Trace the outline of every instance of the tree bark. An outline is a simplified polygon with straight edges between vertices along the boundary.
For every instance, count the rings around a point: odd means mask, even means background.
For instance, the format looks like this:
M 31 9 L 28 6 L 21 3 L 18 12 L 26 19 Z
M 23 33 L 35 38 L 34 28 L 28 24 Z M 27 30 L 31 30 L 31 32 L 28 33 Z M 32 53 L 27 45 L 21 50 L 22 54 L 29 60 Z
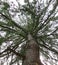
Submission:
M 27 48 L 25 56 L 25 59 L 24 59 L 22 64 L 25 65 L 43 65 L 40 60 L 39 47 L 35 41 L 29 33 L 28 38 L 29 41 L 27 43 L 26 50 Z

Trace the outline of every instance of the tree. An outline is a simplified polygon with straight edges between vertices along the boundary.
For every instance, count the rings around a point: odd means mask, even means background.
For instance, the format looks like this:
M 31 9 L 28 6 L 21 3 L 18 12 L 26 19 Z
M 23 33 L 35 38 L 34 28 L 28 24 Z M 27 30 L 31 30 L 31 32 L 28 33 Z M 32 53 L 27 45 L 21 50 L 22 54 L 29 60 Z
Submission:
M 24 1 L 25 3 L 26 4 L 22 5 L 17 1 L 16 1 L 18 5 L 17 7 L 13 2 L 12 2 L 11 6 L 8 0 L 6 2 L 4 1 L 0 1 L 1 2 L 0 15 L 0 30 L 1 34 L 4 33 L 4 37 L 3 35 L 0 35 L 0 46 L 1 48 L 0 57 L 2 57 L 7 60 L 7 59 L 11 58 L 12 59 L 8 62 L 9 64 L 10 65 L 11 65 L 15 63 L 17 63 L 17 65 L 19 65 L 19 61 L 22 60 L 22 65 L 43 65 L 43 64 L 40 59 L 41 54 L 43 57 L 44 58 L 48 60 L 48 63 L 50 59 L 53 63 L 53 64 L 52 65 L 54 65 L 54 62 L 53 62 L 54 60 L 56 65 L 58 64 L 56 62 L 58 61 L 57 57 L 58 53 L 57 49 L 58 51 L 58 45 L 57 47 L 58 43 L 58 14 L 57 16 L 58 11 L 57 10 L 58 0 L 46 0 L 46 2 L 43 1 L 45 0 L 33 0 L 31 3 L 30 0 L 26 0 Z M 5 44 L 4 48 L 3 45 L 3 44 Z M 3 60 L 2 64 L 4 62 Z M 51 10 L 50 8 L 51 6 Z M 49 63 L 51 64 L 51 62 Z

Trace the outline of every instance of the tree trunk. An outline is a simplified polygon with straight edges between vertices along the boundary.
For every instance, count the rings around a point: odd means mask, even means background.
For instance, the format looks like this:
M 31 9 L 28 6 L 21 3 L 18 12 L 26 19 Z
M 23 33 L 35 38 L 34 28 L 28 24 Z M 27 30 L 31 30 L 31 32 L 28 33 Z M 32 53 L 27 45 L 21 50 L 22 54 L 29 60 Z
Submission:
M 39 47 L 35 41 L 29 33 L 28 38 L 29 41 L 27 43 L 26 49 L 28 50 L 26 50 L 25 59 L 23 61 L 23 65 L 43 65 L 40 60 L 39 49 Z

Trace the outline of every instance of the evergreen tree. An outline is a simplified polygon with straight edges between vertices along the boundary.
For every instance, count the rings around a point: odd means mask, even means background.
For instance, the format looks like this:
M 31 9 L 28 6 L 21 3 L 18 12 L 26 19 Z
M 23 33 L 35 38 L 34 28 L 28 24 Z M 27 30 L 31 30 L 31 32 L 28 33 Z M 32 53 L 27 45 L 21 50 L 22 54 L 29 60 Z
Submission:
M 1 60 L 0 64 L 3 65 L 6 60 L 7 60 L 7 65 L 9 64 L 10 65 L 16 64 L 19 65 L 21 60 L 22 62 L 21 61 L 22 65 L 48 65 L 48 62 L 51 65 L 57 65 L 58 57 L 58 14 L 57 16 L 58 12 L 58 0 L 46 0 L 46 3 L 45 0 L 32 0 L 32 2 L 29 0 L 24 0 L 24 4 L 23 5 L 17 0 L 16 1 L 17 4 L 12 3 L 14 2 L 9 3 L 9 0 L 5 1 L 0 0 L 0 4 L 1 2 L 0 7 L 0 33 L 1 31 L 0 36 L 0 57 L 4 58 L 3 59 L 3 61 Z M 42 56 L 44 60 L 43 64 L 40 59 L 40 56 Z M 8 59 L 10 58 L 10 60 Z M 9 63 L 8 61 L 9 60 Z

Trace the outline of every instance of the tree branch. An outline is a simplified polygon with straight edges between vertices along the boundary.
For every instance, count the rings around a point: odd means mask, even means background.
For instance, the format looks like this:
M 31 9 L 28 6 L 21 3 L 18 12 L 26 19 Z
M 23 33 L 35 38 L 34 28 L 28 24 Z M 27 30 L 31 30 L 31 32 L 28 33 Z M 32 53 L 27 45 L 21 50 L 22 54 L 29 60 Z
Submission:
M 40 12 L 37 16 L 37 18 L 36 25 L 34 30 L 37 29 L 38 26 L 41 22 L 40 23 L 38 22 L 40 18 L 41 18 L 42 20 L 43 18 L 44 17 L 47 10 L 52 0 L 50 0 L 47 6 L 43 9 L 42 8 L 42 12 L 41 10 Z M 43 15 L 43 17 L 42 18 L 40 17 Z
M 49 22 L 49 19 L 51 15 L 52 15 L 56 8 L 58 4 L 57 5 L 57 1 L 54 6 L 53 10 L 50 11 L 50 13 L 47 18 L 40 26 L 41 27 L 37 27 L 35 31 L 35 35 L 36 35 L 38 31 L 43 29 Z
M 25 56 L 21 54 L 10 48 L 8 49 L 10 52 L 14 52 L 13 53 L 21 58 L 25 58 Z
M 9 51 L 9 55 L 11 52 L 23 59 L 24 57 L 25 59 L 25 56 L 17 52 L 9 47 L 6 48 L 8 49 L 6 49 L 2 52 L 0 53 L 0 57 L 7 55 L 8 54 L 2 54 Z
M 57 51 L 51 47 L 47 46 L 46 46 L 45 42 L 41 39 L 41 40 L 43 43 L 44 44 L 39 44 L 40 46 L 45 48 L 57 54 L 58 54 L 58 51 Z
M 16 30 L 4 25 L 0 25 L 0 26 L 4 28 L 4 31 L 9 31 L 10 32 L 11 30 L 12 34 L 14 32 L 23 37 L 26 37 L 24 36 L 20 33 L 17 31 Z
M 0 12 L 1 15 L 12 22 L 14 25 L 26 33 L 27 33 L 27 30 L 23 28 L 15 22 L 5 15 Z

